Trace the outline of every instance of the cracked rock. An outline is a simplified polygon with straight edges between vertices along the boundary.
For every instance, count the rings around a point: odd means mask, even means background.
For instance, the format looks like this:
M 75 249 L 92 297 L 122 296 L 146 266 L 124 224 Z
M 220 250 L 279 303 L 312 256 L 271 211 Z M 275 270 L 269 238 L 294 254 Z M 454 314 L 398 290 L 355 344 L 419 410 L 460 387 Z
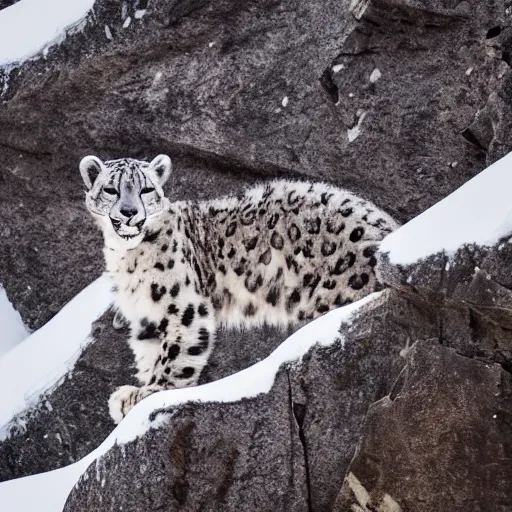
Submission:
M 82 32 L 69 35 L 61 45 L 52 47 L 45 59 L 33 60 L 0 76 L 0 155 L 0 215 L 12 232 L 0 245 L 0 282 L 30 328 L 40 327 L 102 271 L 101 236 L 83 209 L 82 186 L 77 167 L 82 156 L 93 153 L 104 159 L 126 156 L 151 158 L 160 153 L 170 153 L 176 170 L 167 190 L 172 199 L 205 198 L 235 192 L 261 178 L 289 177 L 328 181 L 363 195 L 402 221 L 407 221 L 453 191 L 497 156 L 511 148 L 509 71 L 503 74 L 510 32 L 503 2 L 392 0 L 367 0 L 353 4 L 359 21 L 353 15 L 348 1 L 328 0 L 245 3 L 199 1 L 127 3 L 124 14 L 118 0 L 97 0 Z M 493 93 L 497 93 L 497 113 L 491 114 L 494 130 L 487 154 L 462 136 Z M 487 38 L 493 27 L 502 27 L 498 36 Z M 136 19 L 135 10 L 146 8 L 143 18 Z M 371 78 L 375 68 L 383 75 L 376 81 Z M 122 26 L 129 15 L 132 21 L 126 29 Z M 290 98 L 286 108 L 282 107 L 283 97 Z
M 301 362 L 281 369 L 269 393 L 234 403 L 190 403 L 164 413 L 166 418 L 162 428 L 152 430 L 138 440 L 113 449 L 89 468 L 69 497 L 65 511 L 115 510 L 122 505 L 124 512 L 146 510 L 157 504 L 164 510 L 270 510 L 329 510 L 337 496 L 360 434 L 368 406 L 388 393 L 404 364 L 399 352 L 408 344 L 409 331 L 400 319 L 405 315 L 420 326 L 417 336 L 427 339 L 436 334 L 436 327 L 426 322 L 421 312 L 401 300 L 391 312 L 386 299 L 377 301 L 362 314 L 361 323 L 341 330 L 346 339 L 344 344 L 336 343 L 329 347 L 313 349 Z M 134 486 L 148 490 L 144 493 L 129 492 Z
M 368 512 L 376 510 L 390 512 L 413 510 L 419 512 L 443 511 L 460 512 L 471 510 L 502 512 L 510 510 L 512 495 L 510 488 L 512 469 L 509 458 L 512 433 L 510 403 L 512 396 L 512 376 L 499 365 L 486 363 L 459 355 L 452 349 L 440 345 L 435 341 L 417 342 L 408 352 L 400 386 L 393 396 L 388 396 L 373 404 L 369 409 L 362 438 L 340 493 L 332 510 L 338 512 L 353 510 Z

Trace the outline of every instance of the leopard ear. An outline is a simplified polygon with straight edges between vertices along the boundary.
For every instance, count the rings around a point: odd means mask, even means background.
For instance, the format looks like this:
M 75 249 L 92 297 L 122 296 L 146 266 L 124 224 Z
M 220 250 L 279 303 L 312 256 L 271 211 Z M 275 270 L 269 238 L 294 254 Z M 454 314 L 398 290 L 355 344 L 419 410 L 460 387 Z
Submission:
M 81 175 L 87 190 L 91 190 L 92 187 L 99 174 L 100 174 L 103 168 L 103 165 L 100 159 L 95 156 L 85 156 L 81 161 L 79 167 Z
M 170 157 L 162 154 L 163 155 L 158 155 L 155 159 L 150 162 L 148 169 L 152 177 L 152 181 L 156 182 L 159 186 L 163 186 L 168 179 L 171 173 L 172 165 Z

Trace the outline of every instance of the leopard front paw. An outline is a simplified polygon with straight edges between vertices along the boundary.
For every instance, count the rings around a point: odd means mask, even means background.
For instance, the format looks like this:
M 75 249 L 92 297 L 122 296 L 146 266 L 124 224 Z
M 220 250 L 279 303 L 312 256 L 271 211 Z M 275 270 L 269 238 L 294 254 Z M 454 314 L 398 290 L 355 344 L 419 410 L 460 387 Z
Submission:
M 165 387 L 154 385 L 139 387 L 129 385 L 125 385 L 118 388 L 109 398 L 109 409 L 110 415 L 116 424 L 119 424 L 121 421 L 136 404 L 148 396 L 155 393 L 166 389 Z
M 125 385 L 120 387 L 114 392 L 111 395 L 108 402 L 110 416 L 116 424 L 119 424 L 121 421 L 136 404 L 139 400 L 139 387 L 129 385 Z

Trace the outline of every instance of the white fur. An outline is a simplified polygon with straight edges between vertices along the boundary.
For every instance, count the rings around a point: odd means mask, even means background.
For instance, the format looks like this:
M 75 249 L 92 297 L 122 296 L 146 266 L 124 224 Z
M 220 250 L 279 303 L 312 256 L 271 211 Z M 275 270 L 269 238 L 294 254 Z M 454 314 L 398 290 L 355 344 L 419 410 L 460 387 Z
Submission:
M 116 232 L 108 216 L 103 214 L 105 201 L 94 203 L 93 190 L 101 200 L 101 183 L 95 182 L 88 196 L 88 205 L 98 220 L 105 237 L 104 251 L 107 268 L 118 289 L 116 305 L 131 326 L 130 344 L 135 356 L 141 388 L 123 387 L 112 395 L 109 404 L 112 417 L 117 422 L 140 400 L 156 390 L 194 385 L 211 352 L 217 326 L 243 327 L 267 324 L 282 326 L 312 319 L 339 305 L 358 300 L 373 291 L 378 284 L 373 253 L 380 240 L 397 227 L 396 222 L 372 204 L 346 191 L 324 184 L 299 183 L 281 180 L 250 188 L 241 198 L 229 197 L 200 203 L 188 202 L 169 203 L 158 189 L 149 208 L 153 213 L 145 218 L 144 229 L 134 238 L 124 239 Z M 147 174 L 155 182 L 150 165 L 130 160 L 128 172 L 136 173 L 141 183 Z M 155 164 L 170 170 L 170 162 L 158 156 Z M 145 198 L 120 198 L 120 202 L 129 200 L 135 205 Z M 120 161 L 115 161 L 115 172 L 120 173 Z M 106 181 L 108 174 L 102 173 L 100 178 Z

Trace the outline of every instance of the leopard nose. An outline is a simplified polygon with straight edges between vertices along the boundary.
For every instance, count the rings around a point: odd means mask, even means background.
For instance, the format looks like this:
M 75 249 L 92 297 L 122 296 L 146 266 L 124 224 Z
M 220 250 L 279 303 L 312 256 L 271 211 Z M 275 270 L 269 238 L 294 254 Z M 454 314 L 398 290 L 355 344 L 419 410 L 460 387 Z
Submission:
M 120 209 L 120 213 L 125 217 L 129 219 L 130 219 L 135 216 L 138 212 L 137 213 L 137 209 L 130 207 L 123 207 L 121 208 Z

